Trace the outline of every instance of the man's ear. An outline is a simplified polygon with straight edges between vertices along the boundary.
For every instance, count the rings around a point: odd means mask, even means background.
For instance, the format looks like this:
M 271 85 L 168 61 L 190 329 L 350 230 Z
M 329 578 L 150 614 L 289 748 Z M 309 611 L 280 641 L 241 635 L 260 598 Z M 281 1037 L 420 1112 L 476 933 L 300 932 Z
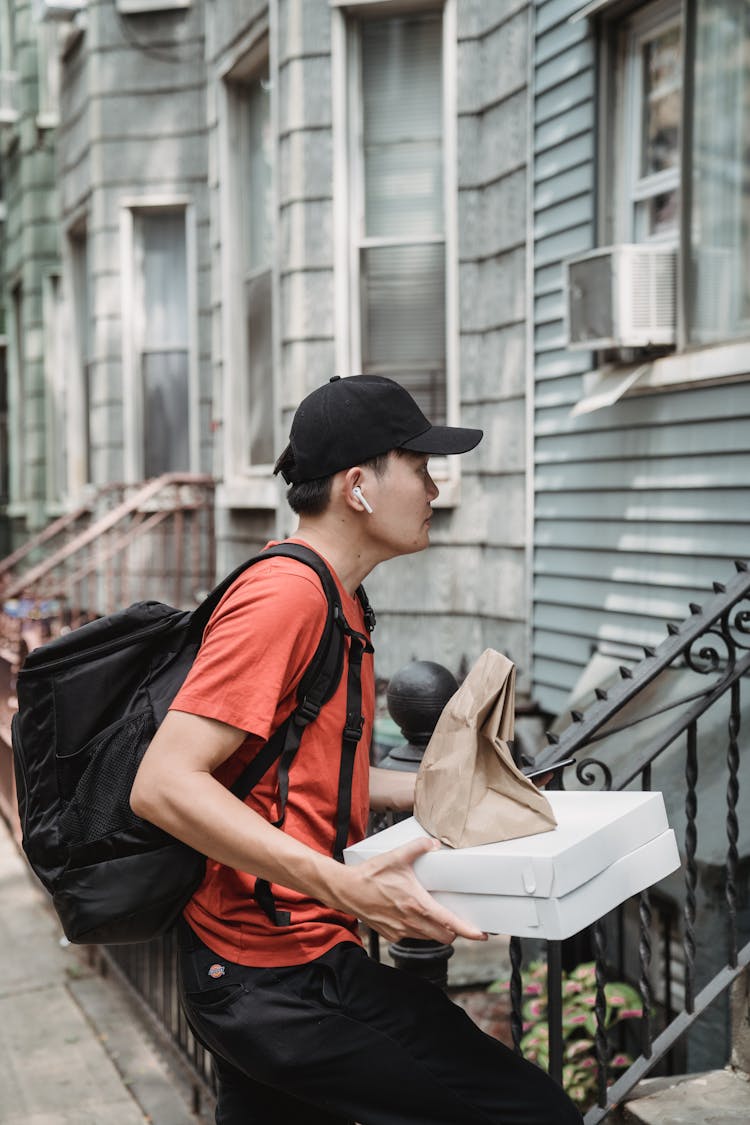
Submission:
M 356 494 L 355 489 L 361 489 L 365 493 L 367 473 L 361 466 L 354 466 L 345 471 L 343 475 L 343 491 L 344 499 L 349 507 L 359 512 L 368 507 L 366 500 Z

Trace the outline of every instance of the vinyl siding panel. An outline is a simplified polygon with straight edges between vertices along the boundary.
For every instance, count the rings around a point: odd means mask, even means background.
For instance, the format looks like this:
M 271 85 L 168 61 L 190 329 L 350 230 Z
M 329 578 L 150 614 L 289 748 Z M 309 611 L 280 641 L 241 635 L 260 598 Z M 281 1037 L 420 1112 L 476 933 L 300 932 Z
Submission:
M 697 601 L 734 570 L 733 560 L 750 555 L 750 381 L 698 386 L 662 393 L 635 393 L 612 406 L 574 418 L 570 410 L 583 395 L 582 375 L 592 368 L 594 356 L 566 349 L 562 260 L 595 244 L 595 48 L 587 22 L 567 22 L 581 0 L 538 0 L 535 4 L 533 208 L 534 254 L 534 550 L 532 607 L 532 676 L 534 697 L 550 713 L 559 712 L 596 648 L 624 658 L 641 656 L 642 646 L 663 640 L 666 621 L 681 621 Z

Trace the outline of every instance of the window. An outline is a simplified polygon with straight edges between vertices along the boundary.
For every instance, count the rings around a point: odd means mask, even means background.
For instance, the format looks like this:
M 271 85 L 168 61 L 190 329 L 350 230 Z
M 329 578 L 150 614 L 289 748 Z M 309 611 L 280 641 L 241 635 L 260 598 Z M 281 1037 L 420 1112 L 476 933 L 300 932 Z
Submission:
M 169 471 L 187 471 L 190 467 L 188 287 L 185 210 L 154 209 L 136 210 L 134 217 L 134 313 L 136 398 L 140 405 L 141 457 L 143 477 L 150 478 Z
M 14 70 L 15 56 L 15 28 L 14 5 L 11 0 L 0 0 L 0 126 L 13 123 L 17 120 L 19 104 L 18 93 L 18 73 Z
M 63 341 L 64 310 L 62 301 L 61 280 L 58 274 L 52 273 L 44 276 L 42 290 L 44 341 L 45 422 L 46 442 L 46 499 L 53 505 L 64 500 L 67 484 L 67 453 L 68 419 L 67 414 L 65 356 Z
M 431 421 L 442 422 L 448 415 L 447 352 L 446 230 L 443 14 L 439 11 L 358 20 L 350 26 L 349 59 L 349 110 L 351 274 L 352 370 L 392 377 L 407 386 Z
M 649 7 L 634 19 L 628 30 L 626 73 L 626 117 L 625 140 L 628 169 L 625 179 L 628 189 L 625 220 L 627 241 L 677 240 L 679 222 L 681 117 L 682 113 L 682 31 L 679 3 L 670 2 Z
M 36 122 L 38 129 L 53 128 L 59 124 L 60 58 L 60 47 L 62 30 L 59 22 L 38 22 L 37 28 L 38 74 L 38 108 Z
M 93 352 L 88 263 L 88 241 L 85 226 L 79 225 L 69 235 L 69 273 L 73 328 L 71 395 L 68 438 L 68 450 L 75 459 L 69 466 L 69 482 L 74 494 L 85 484 L 93 480 L 90 418 L 91 410 L 91 387 Z
M 195 471 L 199 461 L 197 304 L 196 281 L 196 241 L 194 207 L 186 197 L 145 196 L 131 200 L 123 199 L 121 215 L 124 454 L 127 480 L 145 479 L 167 472 Z
M 689 328 L 691 339 L 700 344 L 750 333 L 750 104 L 750 7 L 745 0 L 698 0 L 695 39 L 695 106 L 692 134 L 692 206 L 690 228 L 690 265 Z
M 617 201 L 607 240 L 674 243 L 678 257 L 678 292 L 681 315 L 679 346 L 728 344 L 750 333 L 750 192 L 750 7 L 745 0 L 695 0 L 686 6 L 671 0 L 643 5 L 625 21 L 611 24 L 619 62 L 616 90 L 614 147 L 610 149 L 610 190 L 604 193 Z M 726 348 L 726 371 L 717 357 L 716 374 L 735 374 L 738 353 Z M 747 371 L 747 359 L 739 360 L 741 369 Z
M 10 489 L 11 501 L 23 504 L 27 498 L 27 473 L 25 453 L 25 433 L 27 420 L 26 407 L 27 398 L 26 389 L 26 354 L 24 345 L 26 337 L 24 324 L 25 310 L 24 293 L 21 284 L 15 284 L 11 291 L 11 331 L 12 365 L 8 407 L 9 413 L 13 420 L 10 453 Z
M 267 464 L 274 461 L 273 398 L 272 290 L 272 162 L 270 108 L 270 83 L 267 64 L 250 82 L 236 85 L 235 92 L 238 157 L 235 167 L 239 178 L 237 195 L 243 202 L 240 218 L 241 278 L 244 337 L 243 355 L 245 372 L 247 444 L 251 466 Z
M 276 451 L 274 363 L 274 147 L 271 117 L 272 99 L 267 38 L 264 34 L 242 53 L 224 77 L 221 88 L 222 156 L 222 209 L 227 273 L 226 299 L 223 309 L 226 349 L 226 432 L 227 484 L 222 493 L 226 502 L 255 507 L 275 507 L 278 497 L 270 471 Z
M 6 338 L 2 333 L 2 322 L 0 319 L 0 504 L 5 505 L 9 500 L 9 468 L 10 464 L 8 442 L 8 386 Z

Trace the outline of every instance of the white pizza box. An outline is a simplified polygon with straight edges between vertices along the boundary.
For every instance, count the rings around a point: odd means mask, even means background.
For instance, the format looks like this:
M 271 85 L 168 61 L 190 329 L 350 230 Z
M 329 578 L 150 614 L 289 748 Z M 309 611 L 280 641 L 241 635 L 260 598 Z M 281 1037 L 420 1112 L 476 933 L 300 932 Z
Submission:
M 437 891 L 431 892 L 438 901 L 461 918 L 477 926 L 487 933 L 558 940 L 562 940 L 582 930 L 634 895 L 651 886 L 674 871 L 680 863 L 674 832 L 669 829 L 652 840 L 614 862 L 585 883 L 560 897 L 545 898 L 530 896 L 462 893 Z
M 589 881 L 623 857 L 663 834 L 669 827 L 661 792 L 622 791 L 610 792 L 571 791 L 548 791 L 547 796 L 559 824 L 553 830 L 502 842 L 457 849 L 445 845 L 418 858 L 414 865 L 415 873 L 427 890 L 468 894 L 561 898 Z M 390 850 L 417 838 L 430 836 L 414 818 L 410 817 L 345 849 L 344 858 L 347 863 L 357 863 Z

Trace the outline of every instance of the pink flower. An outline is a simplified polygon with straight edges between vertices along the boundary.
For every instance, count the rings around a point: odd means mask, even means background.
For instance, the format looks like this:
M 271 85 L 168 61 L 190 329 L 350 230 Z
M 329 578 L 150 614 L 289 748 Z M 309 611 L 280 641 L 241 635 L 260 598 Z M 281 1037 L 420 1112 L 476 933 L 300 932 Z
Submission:
M 538 1000 L 530 1003 L 528 1007 L 531 1014 L 536 1017 L 541 1017 L 544 1013 L 544 1002 Z
M 622 1009 L 619 1014 L 620 1018 L 640 1018 L 642 1015 L 642 1009 L 638 1008 L 639 1009 Z
M 525 990 L 527 994 L 533 996 L 537 996 L 541 994 L 543 990 L 542 985 L 537 982 L 530 982 L 527 986 Z
M 628 1066 L 631 1060 L 626 1054 L 620 1054 L 613 1057 L 610 1064 L 611 1066 L 620 1068 Z

